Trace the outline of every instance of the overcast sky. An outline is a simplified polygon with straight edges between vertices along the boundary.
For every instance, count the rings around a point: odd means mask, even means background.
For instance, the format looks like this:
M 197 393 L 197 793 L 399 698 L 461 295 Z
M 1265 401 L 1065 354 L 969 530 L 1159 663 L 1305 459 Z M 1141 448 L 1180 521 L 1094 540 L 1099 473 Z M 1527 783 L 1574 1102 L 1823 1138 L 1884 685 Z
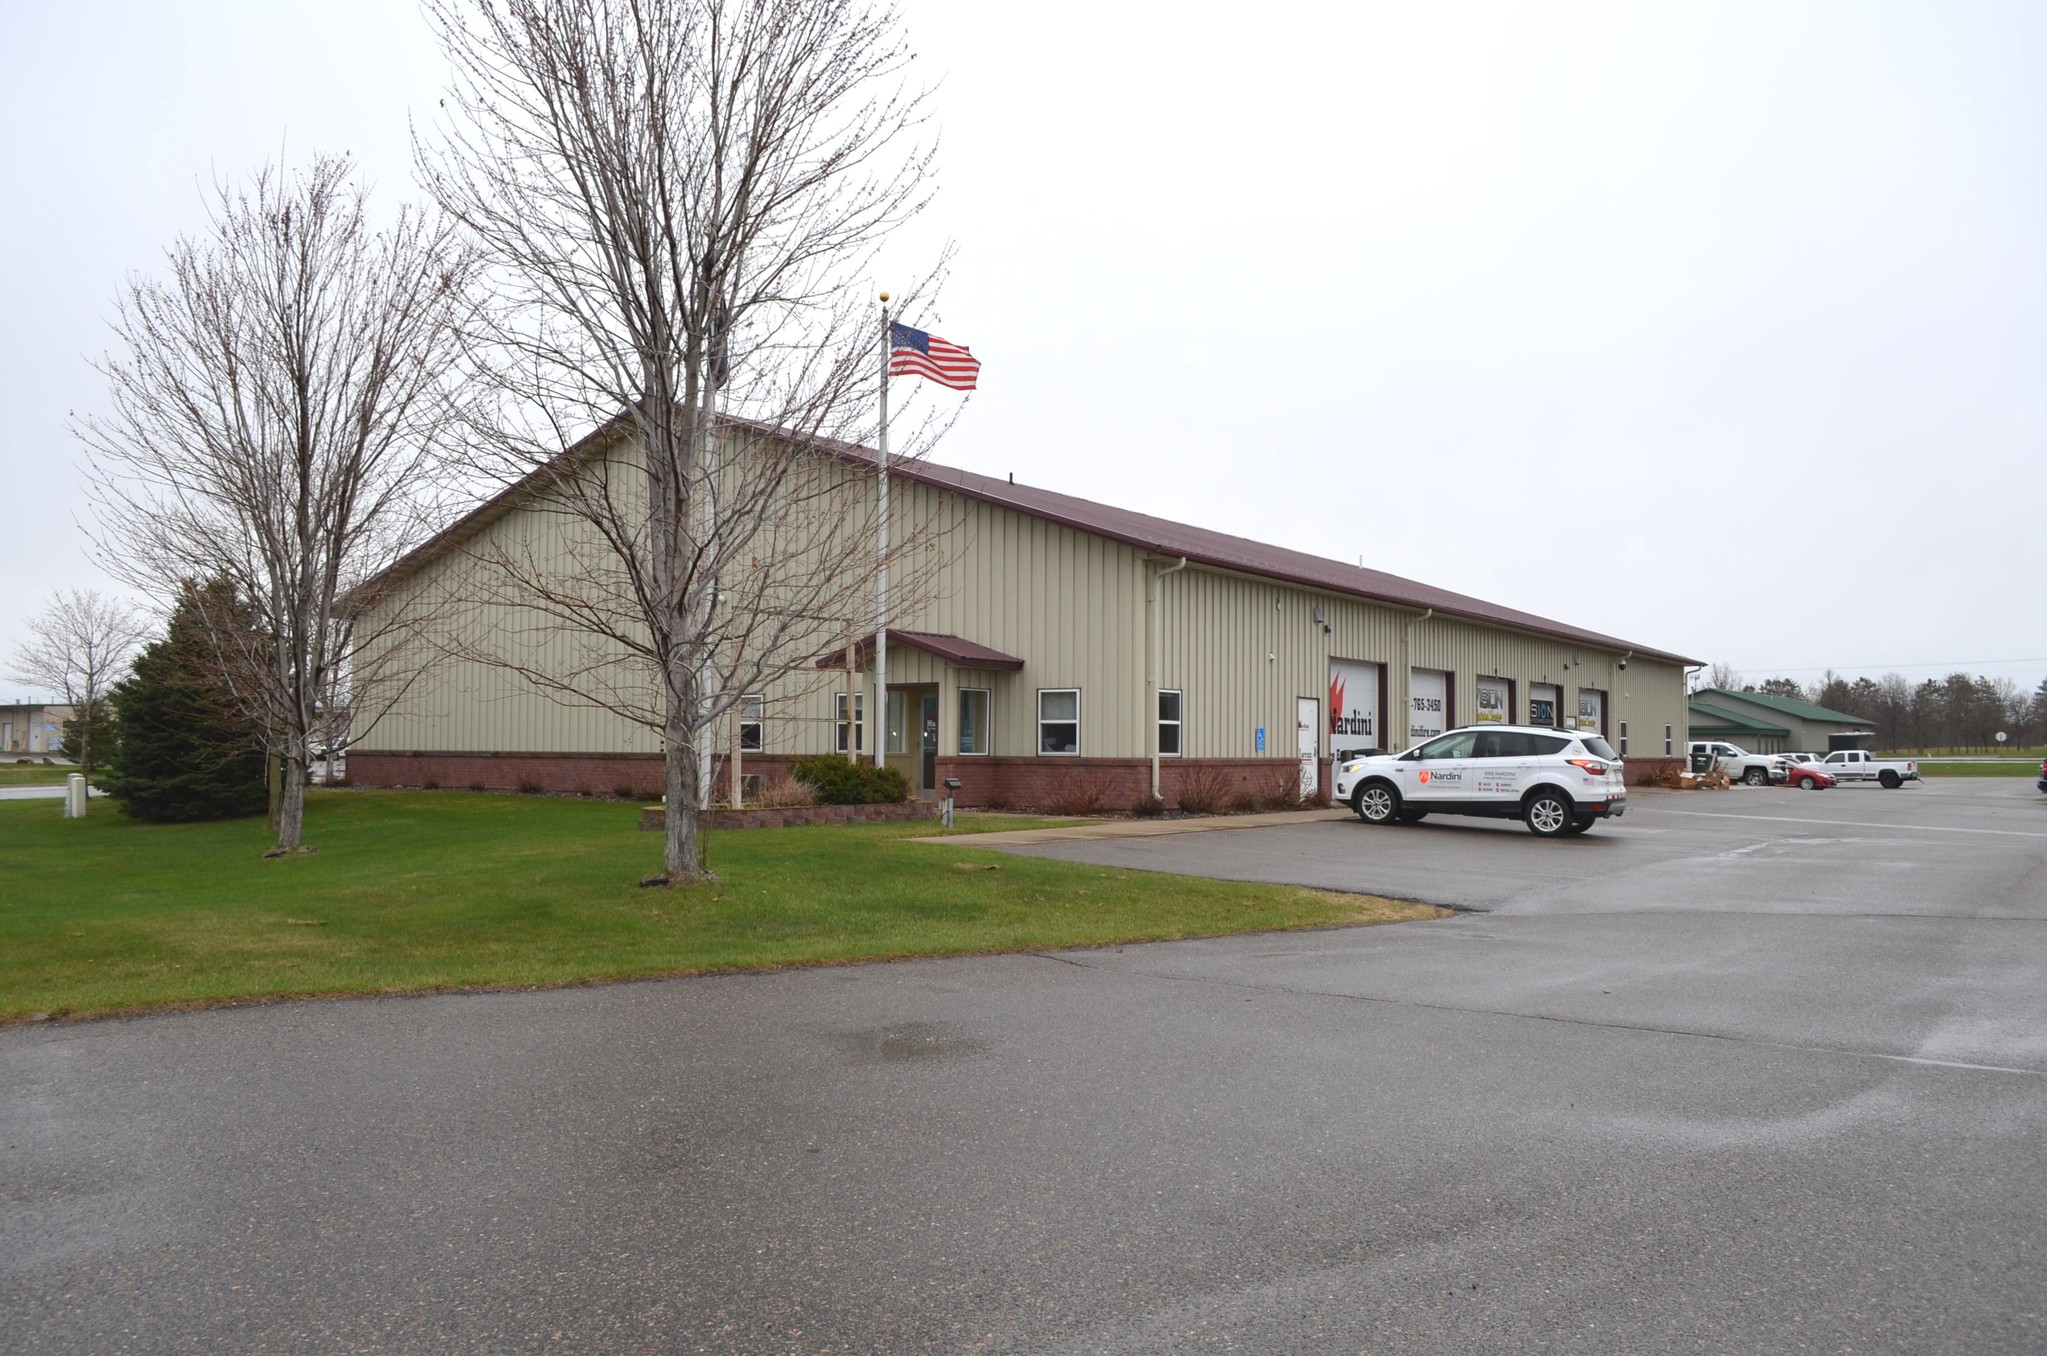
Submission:
M 1968 670 L 2037 683 L 2047 671 L 2047 473 L 2047 80 L 2047 7 L 2035 4 L 1146 5 L 1040 0 L 1024 8 L 905 0 L 906 28 L 937 94 L 941 197 L 889 251 L 899 287 L 945 238 L 960 250 L 934 331 L 975 349 L 983 383 L 934 459 L 1390 571 L 1764 676 Z M 11 7 L 0 89 L 4 313 L 0 661 L 53 587 L 105 586 L 75 524 L 86 512 L 66 416 L 105 401 L 92 368 L 124 273 L 159 268 L 163 246 L 204 223 L 203 184 L 318 150 L 352 151 L 387 204 L 412 195 L 407 117 L 435 108 L 441 62 L 409 0 L 134 3 Z

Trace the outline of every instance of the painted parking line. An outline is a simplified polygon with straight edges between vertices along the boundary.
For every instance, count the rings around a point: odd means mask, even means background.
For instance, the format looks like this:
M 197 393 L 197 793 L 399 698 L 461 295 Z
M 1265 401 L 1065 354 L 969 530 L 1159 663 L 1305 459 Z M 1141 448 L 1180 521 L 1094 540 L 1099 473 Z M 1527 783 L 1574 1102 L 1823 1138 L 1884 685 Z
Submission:
M 1765 815 L 1751 815 L 1714 812 L 1667 810 L 1657 809 L 1657 813 L 1694 817 L 1821 825 L 1833 827 L 1864 827 L 1878 829 L 2026 837 L 2039 839 L 2047 837 L 2047 833 L 2029 831 L 1988 829 L 1912 824 L 1895 824 Z

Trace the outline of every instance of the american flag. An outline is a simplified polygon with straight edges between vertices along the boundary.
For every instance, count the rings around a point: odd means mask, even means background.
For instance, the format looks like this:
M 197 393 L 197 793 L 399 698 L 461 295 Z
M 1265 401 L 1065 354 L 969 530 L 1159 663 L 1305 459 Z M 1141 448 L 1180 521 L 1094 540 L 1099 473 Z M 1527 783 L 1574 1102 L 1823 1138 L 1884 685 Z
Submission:
M 899 323 L 891 324 L 889 375 L 922 375 L 952 389 L 968 391 L 976 389 L 976 378 L 980 364 L 965 347 Z

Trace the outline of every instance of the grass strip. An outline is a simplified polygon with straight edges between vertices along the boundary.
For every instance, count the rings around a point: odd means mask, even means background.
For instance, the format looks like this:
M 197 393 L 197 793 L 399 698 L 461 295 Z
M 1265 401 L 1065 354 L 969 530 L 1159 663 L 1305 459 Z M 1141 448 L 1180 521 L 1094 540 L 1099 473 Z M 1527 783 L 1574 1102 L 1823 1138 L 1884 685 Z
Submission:
M 659 838 L 634 829 L 639 806 L 608 802 L 444 792 L 336 791 L 310 795 L 307 838 L 317 854 L 264 861 L 270 837 L 260 820 L 198 825 L 138 825 L 102 801 L 85 820 L 64 821 L 59 801 L 0 802 L 0 1023 L 41 1015 L 84 1016 L 290 997 L 535 986 L 906 957 L 1017 951 L 1435 917 L 1441 910 L 1366 897 L 1102 868 L 972 849 L 968 841 L 910 844 L 930 823 L 729 831 L 709 837 L 710 863 L 721 879 L 684 889 L 637 889 L 636 880 L 659 866 Z M 962 817 L 961 828 L 1026 828 L 1016 818 Z
M 75 766 L 26 763 L 0 763 L 0 787 L 63 784 L 69 773 L 77 770 Z
M 2040 764 L 2038 760 L 2020 763 L 1917 762 L 1917 768 L 1922 776 L 1961 777 L 2038 778 L 2040 774 Z

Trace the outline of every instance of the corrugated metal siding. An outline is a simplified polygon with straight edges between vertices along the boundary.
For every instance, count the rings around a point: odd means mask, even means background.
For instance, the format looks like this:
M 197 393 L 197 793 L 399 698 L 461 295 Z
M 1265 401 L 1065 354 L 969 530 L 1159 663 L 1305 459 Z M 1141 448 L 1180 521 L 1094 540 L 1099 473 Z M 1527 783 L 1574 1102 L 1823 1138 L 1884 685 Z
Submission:
M 1296 697 L 1315 698 L 1324 726 L 1331 657 L 1384 665 L 1384 744 L 1402 746 L 1411 667 L 1448 670 L 1455 721 L 1471 720 L 1479 675 L 1510 677 L 1523 721 L 1530 683 L 1558 683 L 1572 712 L 1578 686 L 1607 691 L 1609 734 L 1629 719 L 1633 754 L 1660 755 L 1663 723 L 1682 741 L 1686 717 L 1681 668 L 1637 657 L 1621 672 L 1617 654 L 1471 623 L 1243 576 L 1191 567 L 1160 579 L 1160 686 L 1183 691 L 1183 747 L 1186 757 L 1253 757 L 1258 727 L 1266 729 L 1266 756 L 1292 759 Z M 940 753 L 956 748 L 958 690 L 965 685 L 990 689 L 992 752 L 1009 757 L 1035 751 L 1037 690 L 1076 687 L 1082 691 L 1083 755 L 1140 757 L 1148 751 L 1145 581 L 1154 565 L 1133 547 L 913 482 L 897 481 L 893 500 L 898 521 L 951 523 L 932 585 L 913 607 L 898 599 L 892 626 L 964 637 L 1025 659 L 1023 671 L 983 674 L 949 671 L 932 655 L 892 645 L 889 658 L 891 686 L 936 683 L 941 687 Z M 420 749 L 558 752 L 654 752 L 655 736 L 611 712 L 559 704 L 507 670 L 467 661 L 444 665 L 359 745 L 367 751 Z M 765 744 L 768 753 L 821 753 L 833 749 L 835 702 L 845 673 L 807 670 L 769 688 Z M 486 531 L 512 534 L 565 572 L 596 561 L 588 528 L 573 518 L 515 510 Z M 514 642 L 534 625 L 514 609 L 476 608 L 468 624 Z M 567 665 L 578 643 L 558 634 L 533 637 L 528 659 Z M 848 531 L 871 531 L 871 499 L 865 488 L 844 519 Z M 416 588 L 471 566 L 455 554 L 426 567 Z M 871 611 L 817 642 L 821 652 L 872 626 Z M 870 668 L 860 675 L 862 692 L 872 692 Z

